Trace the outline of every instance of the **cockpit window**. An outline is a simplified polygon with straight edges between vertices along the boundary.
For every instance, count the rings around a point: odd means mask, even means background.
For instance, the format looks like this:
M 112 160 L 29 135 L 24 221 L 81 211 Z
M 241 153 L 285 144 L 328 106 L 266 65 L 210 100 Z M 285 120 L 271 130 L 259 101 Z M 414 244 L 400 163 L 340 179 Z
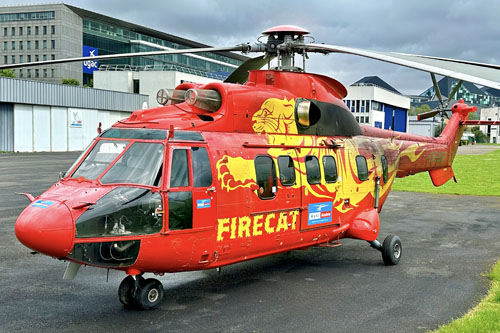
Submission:
M 104 175 L 101 179 L 102 184 L 119 183 L 129 183 L 153 186 L 159 186 L 161 182 L 164 146 L 159 143 L 134 142 L 127 150 L 109 170 Z
M 71 177 L 74 178 L 78 178 L 83 177 L 90 180 L 95 180 L 126 147 L 130 143 L 127 141 L 114 141 L 102 140 L 95 145 L 92 150 Z
M 130 139 L 153 140 L 166 140 L 167 131 L 163 130 L 138 129 L 111 128 L 102 133 L 101 137 L 104 138 Z

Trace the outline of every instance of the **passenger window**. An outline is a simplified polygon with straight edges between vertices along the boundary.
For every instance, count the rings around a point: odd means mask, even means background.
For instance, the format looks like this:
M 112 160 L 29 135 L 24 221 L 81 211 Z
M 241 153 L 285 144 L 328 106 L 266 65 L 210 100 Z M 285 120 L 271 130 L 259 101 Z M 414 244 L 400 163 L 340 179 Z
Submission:
M 169 229 L 172 230 L 192 229 L 192 195 L 191 191 L 181 191 L 179 192 L 172 192 L 168 193 L 169 222 Z
M 189 186 L 189 175 L 187 154 L 187 150 L 183 149 L 174 149 L 172 153 L 171 175 L 170 180 L 170 187 L 180 187 Z
M 261 199 L 267 199 L 274 198 L 277 188 L 276 172 L 274 162 L 271 157 L 267 156 L 257 156 L 254 161 L 256 174 L 256 180 L 259 187 L 258 194 Z
M 278 159 L 278 163 L 280 179 L 281 184 L 285 186 L 291 186 L 295 184 L 295 169 L 293 159 L 289 156 L 279 156 Z
M 321 174 L 318 159 L 314 156 L 307 155 L 305 158 L 306 173 L 309 184 L 319 184 L 321 181 Z
M 387 183 L 388 179 L 388 165 L 387 160 L 384 154 L 383 156 L 382 154 L 381 159 L 383 171 L 383 177 L 384 183 Z
M 359 156 L 356 156 L 356 162 L 357 166 L 358 178 L 363 181 L 366 180 L 368 180 L 368 171 L 367 162 L 365 157 L 361 155 L 357 155 Z
M 337 181 L 338 175 L 336 162 L 334 157 L 329 155 L 323 157 L 323 165 L 326 183 L 334 183 Z
M 207 187 L 211 186 L 212 182 L 212 176 L 209 158 L 206 148 L 202 147 L 191 147 L 191 155 L 193 174 L 193 187 Z

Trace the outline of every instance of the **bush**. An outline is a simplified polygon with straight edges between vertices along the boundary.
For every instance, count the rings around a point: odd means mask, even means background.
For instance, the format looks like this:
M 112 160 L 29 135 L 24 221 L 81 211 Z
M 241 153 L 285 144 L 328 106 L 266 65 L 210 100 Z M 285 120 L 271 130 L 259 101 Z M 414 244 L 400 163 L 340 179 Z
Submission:
M 62 80 L 62 84 L 78 86 L 80 85 L 80 82 L 78 80 L 71 78 L 63 78 Z

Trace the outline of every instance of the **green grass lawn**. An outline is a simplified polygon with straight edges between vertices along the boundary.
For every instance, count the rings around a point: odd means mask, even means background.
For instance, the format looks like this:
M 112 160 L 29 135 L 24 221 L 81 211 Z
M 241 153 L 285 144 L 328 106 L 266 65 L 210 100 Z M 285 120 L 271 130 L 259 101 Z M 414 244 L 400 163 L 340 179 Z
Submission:
M 440 333 L 457 332 L 500 332 L 500 260 L 493 268 L 491 272 L 488 276 L 492 281 L 492 285 L 489 294 L 479 305 L 464 316 L 450 323 L 439 328 L 436 332 Z
M 392 190 L 399 191 L 424 192 L 433 193 L 484 196 L 500 196 L 500 150 L 496 150 L 483 155 L 457 155 L 453 163 L 452 167 L 455 173 L 458 183 L 456 183 L 452 180 L 439 187 L 434 187 L 427 171 L 425 172 L 403 178 L 397 178 L 393 185 Z

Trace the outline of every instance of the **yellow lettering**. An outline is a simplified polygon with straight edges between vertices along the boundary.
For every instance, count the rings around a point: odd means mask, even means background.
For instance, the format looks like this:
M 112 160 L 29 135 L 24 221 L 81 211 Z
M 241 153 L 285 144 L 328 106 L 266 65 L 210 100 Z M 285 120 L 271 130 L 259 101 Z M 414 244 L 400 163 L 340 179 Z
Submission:
M 297 218 L 299 214 L 299 211 L 291 211 L 290 214 L 292 218 L 292 230 L 295 230 L 296 228 L 296 224 Z
M 225 232 L 229 232 L 229 225 L 225 225 L 228 224 L 229 224 L 229 218 L 224 218 L 226 219 L 218 219 L 218 230 L 217 241 L 223 241 L 224 239 L 225 238 L 221 235 Z
M 239 239 L 243 237 L 243 233 L 245 233 L 245 237 L 250 237 L 250 227 L 251 221 L 250 217 L 246 216 L 239 218 L 238 235 Z
M 237 221 L 237 217 L 233 217 L 231 220 L 231 232 L 230 239 L 235 239 L 236 237 Z
M 281 230 L 286 230 L 288 229 L 287 220 L 287 213 L 283 212 L 279 214 L 281 215 L 280 216 L 278 222 L 277 229 L 276 227 L 276 232 L 278 232 Z
M 271 227 L 270 225 L 272 217 L 273 218 L 275 218 L 275 214 L 273 213 L 266 216 L 266 218 L 264 228 L 266 232 L 267 233 L 269 234 L 274 233 L 274 227 Z
M 253 224 L 253 236 L 258 236 L 263 234 L 263 232 L 261 229 L 263 225 L 263 222 L 258 220 L 260 220 L 263 219 L 263 215 L 258 215 L 254 217 Z

